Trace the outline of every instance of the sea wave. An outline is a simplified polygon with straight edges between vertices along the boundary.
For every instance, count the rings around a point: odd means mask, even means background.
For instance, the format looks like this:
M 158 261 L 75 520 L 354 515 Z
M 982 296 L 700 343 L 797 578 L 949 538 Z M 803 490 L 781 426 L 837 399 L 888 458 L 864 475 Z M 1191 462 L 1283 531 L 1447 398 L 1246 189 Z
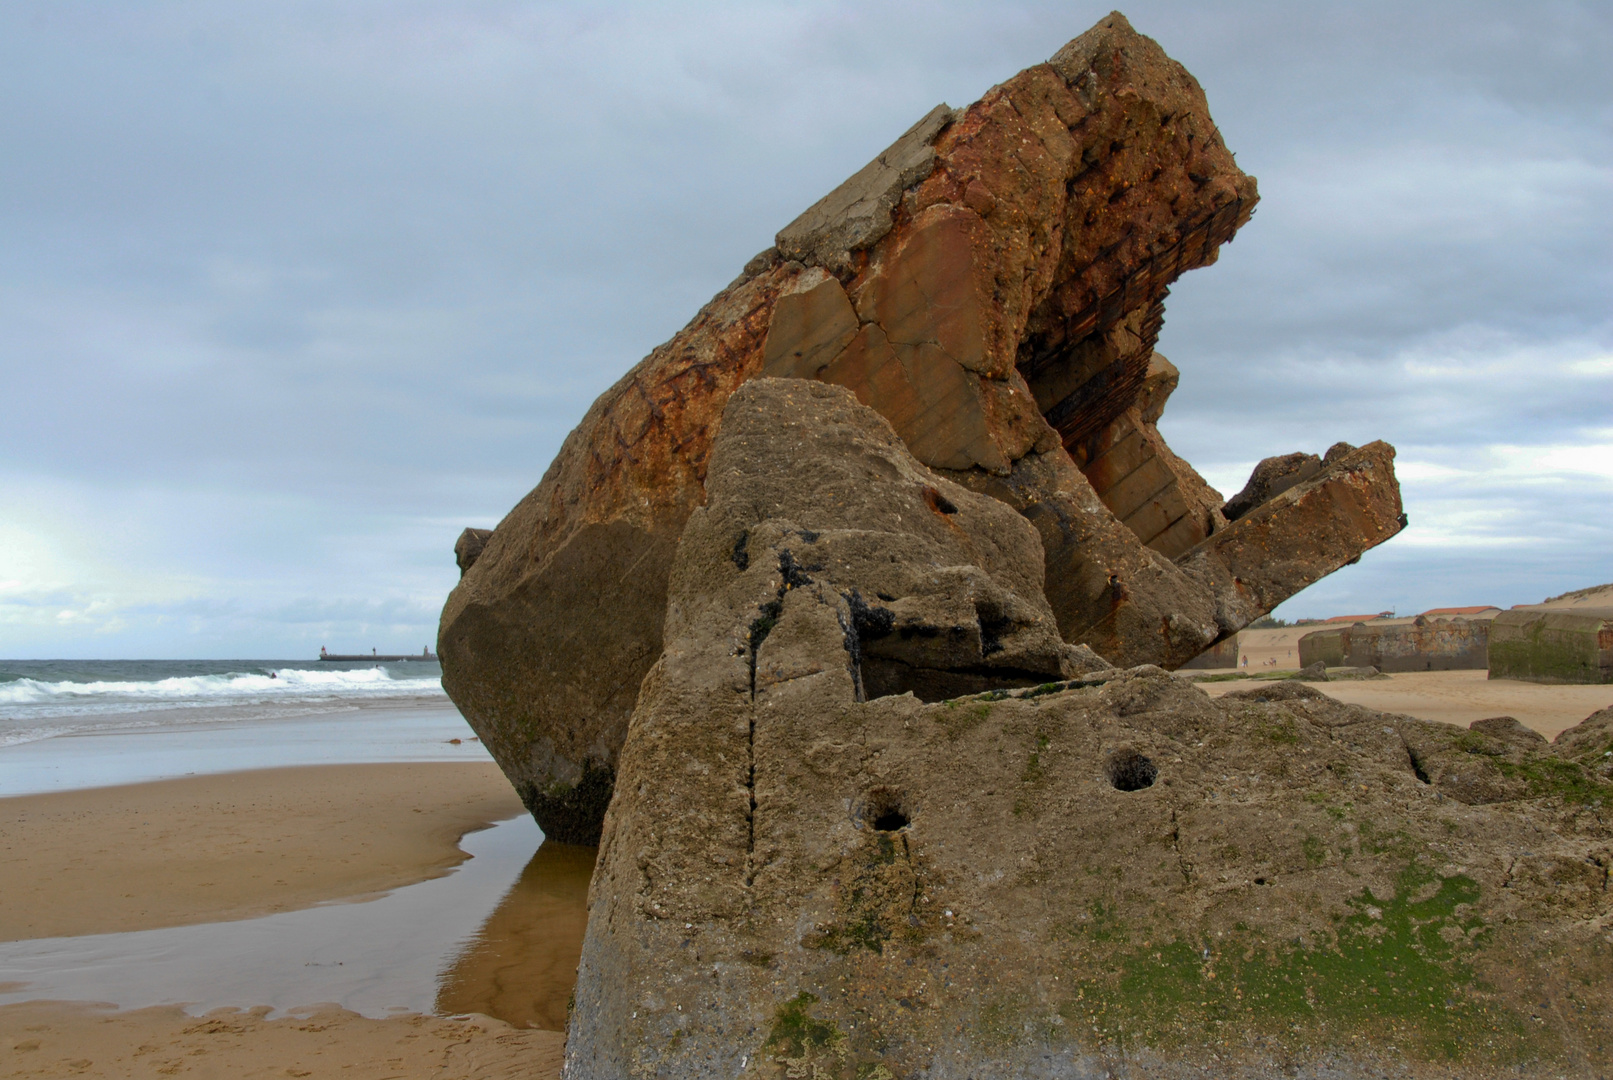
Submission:
M 173 677 L 142 681 L 47 681 L 25 678 L 0 683 L 0 705 L 30 705 L 113 702 L 214 703 L 278 700 L 316 697 L 368 699 L 442 694 L 439 678 L 393 678 L 385 669 L 377 667 L 357 670 L 311 670 L 283 668 L 265 672 L 234 672 L 225 674 Z
M 6 729 L 0 726 L 0 748 L 34 742 L 74 733 L 74 727 L 70 725 Z

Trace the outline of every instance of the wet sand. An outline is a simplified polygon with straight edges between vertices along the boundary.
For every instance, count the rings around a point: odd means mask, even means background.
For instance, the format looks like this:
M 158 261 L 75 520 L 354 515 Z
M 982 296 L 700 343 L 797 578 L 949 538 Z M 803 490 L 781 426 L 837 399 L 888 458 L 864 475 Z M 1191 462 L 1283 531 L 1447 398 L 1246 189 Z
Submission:
M 441 876 L 468 857 L 457 842 L 467 833 L 524 812 L 495 765 L 480 762 L 321 766 L 276 769 L 0 799 L 0 860 L 6 884 L 0 895 L 0 938 L 11 941 L 102 934 L 245 919 L 342 900 L 362 900 Z M 439 981 L 435 1017 L 409 1013 L 378 1018 L 311 1001 L 278 1016 L 257 1000 L 193 1017 L 177 1004 L 121 1010 L 85 1002 L 28 1001 L 0 1006 L 0 1077 L 300 1077 L 385 1078 L 559 1077 L 567 1005 L 580 947 L 593 850 L 544 845 Z M 384 910 L 390 901 L 338 906 L 330 911 Z M 25 984 L 0 984 L 0 993 L 27 993 Z
M 444 874 L 467 858 L 456 842 L 466 833 L 523 812 L 521 805 L 494 763 L 476 762 L 313 766 L 208 775 L 147 783 L 0 799 L 0 861 L 7 884 L 0 892 L 0 941 L 106 933 L 248 918 L 337 900 L 363 898 Z
M 1601 709 L 1613 706 L 1613 686 L 1541 684 L 1516 680 L 1490 680 L 1484 670 L 1396 673 L 1380 679 L 1306 684 L 1338 700 L 1378 710 L 1466 727 L 1476 720 L 1509 715 L 1549 739 Z M 1213 697 L 1260 684 L 1255 680 L 1234 680 L 1223 682 L 1198 684 Z
M 198 1018 L 174 1006 L 118 1012 L 76 1003 L 28 1002 L 0 1007 L 0 1078 L 158 1078 L 178 1076 L 209 1078 L 293 1077 L 314 1080 L 391 1080 L 420 1077 L 435 1080 L 500 1080 L 519 1077 L 546 1080 L 559 1077 L 564 1036 L 552 1031 L 521 1030 L 485 1017 L 451 1019 L 417 1016 L 375 1020 L 337 1009 L 308 1010 L 270 1021 L 259 1011 L 217 1010 Z

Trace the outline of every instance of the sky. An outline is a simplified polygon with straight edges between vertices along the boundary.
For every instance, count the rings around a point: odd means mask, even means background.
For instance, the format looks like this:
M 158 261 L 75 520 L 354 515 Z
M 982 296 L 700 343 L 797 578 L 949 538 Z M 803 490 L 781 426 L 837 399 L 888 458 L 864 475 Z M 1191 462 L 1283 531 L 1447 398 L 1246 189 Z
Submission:
M 330 650 L 414 651 L 433 641 L 461 528 L 493 525 L 534 485 L 595 396 L 683 324 L 786 224 L 940 101 L 962 107 L 1106 15 L 1106 3 L 764 3 L 112 2 L 11 0 L 0 8 L 0 650 L 0 657 L 305 657 Z M 1280 618 L 1522 602 L 1613 579 L 1613 64 L 1613 5 L 1597 2 L 1157 2 L 1123 10 L 1199 78 L 1227 143 L 1261 186 L 1259 210 L 1217 262 L 1174 285 L 1158 347 L 1183 373 L 1161 425 L 1172 446 L 1229 496 L 1262 456 L 1381 438 L 1394 443 L 1410 529 L 1277 609 Z

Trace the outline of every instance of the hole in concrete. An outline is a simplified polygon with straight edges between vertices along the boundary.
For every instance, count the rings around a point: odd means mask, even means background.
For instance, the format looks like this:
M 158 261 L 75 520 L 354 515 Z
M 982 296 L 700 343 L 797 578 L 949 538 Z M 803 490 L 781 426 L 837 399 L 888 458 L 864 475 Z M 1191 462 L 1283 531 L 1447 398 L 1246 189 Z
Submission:
M 869 792 L 865 804 L 863 817 L 875 830 L 885 832 L 894 832 L 906 827 L 910 822 L 910 818 L 904 806 L 900 792 L 889 788 L 876 788 Z
M 1136 791 L 1152 786 L 1158 776 L 1158 769 L 1148 757 L 1134 750 L 1121 750 L 1111 755 L 1108 766 L 1109 776 L 1114 787 L 1121 791 Z
M 874 828 L 879 831 L 893 832 L 905 827 L 910 823 L 907 817 L 900 809 L 894 809 L 885 812 L 874 820 Z
M 934 511 L 942 514 L 949 515 L 957 513 L 957 507 L 934 487 L 926 486 L 923 489 L 923 496 L 927 505 Z

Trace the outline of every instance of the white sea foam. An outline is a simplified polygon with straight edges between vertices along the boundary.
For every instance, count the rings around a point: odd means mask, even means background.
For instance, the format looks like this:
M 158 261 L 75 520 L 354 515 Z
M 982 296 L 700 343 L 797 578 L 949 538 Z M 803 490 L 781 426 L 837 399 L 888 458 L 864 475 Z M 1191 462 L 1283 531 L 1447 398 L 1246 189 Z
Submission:
M 0 747 L 29 743 L 73 733 L 76 728 L 72 725 L 46 725 L 10 729 L 0 728 Z
M 353 669 L 279 668 L 147 679 L 53 680 L 24 677 L 0 683 L 0 748 L 60 737 L 168 728 L 188 729 L 347 711 L 375 704 L 447 701 L 438 677 L 395 678 L 383 667 Z
M 324 671 L 283 668 L 270 673 L 241 673 L 176 677 L 145 681 L 46 681 L 24 678 L 0 684 L 0 706 L 77 702 L 104 702 L 180 704 L 189 701 L 217 704 L 228 700 L 255 701 L 312 696 L 370 698 L 434 695 L 442 692 L 439 678 L 394 679 L 381 667 L 365 669 Z
M 186 660 L 0 661 L 0 796 L 140 781 L 196 773 L 337 762 L 488 760 L 487 754 L 441 688 L 438 665 L 427 662 L 329 664 L 317 661 L 190 661 Z

